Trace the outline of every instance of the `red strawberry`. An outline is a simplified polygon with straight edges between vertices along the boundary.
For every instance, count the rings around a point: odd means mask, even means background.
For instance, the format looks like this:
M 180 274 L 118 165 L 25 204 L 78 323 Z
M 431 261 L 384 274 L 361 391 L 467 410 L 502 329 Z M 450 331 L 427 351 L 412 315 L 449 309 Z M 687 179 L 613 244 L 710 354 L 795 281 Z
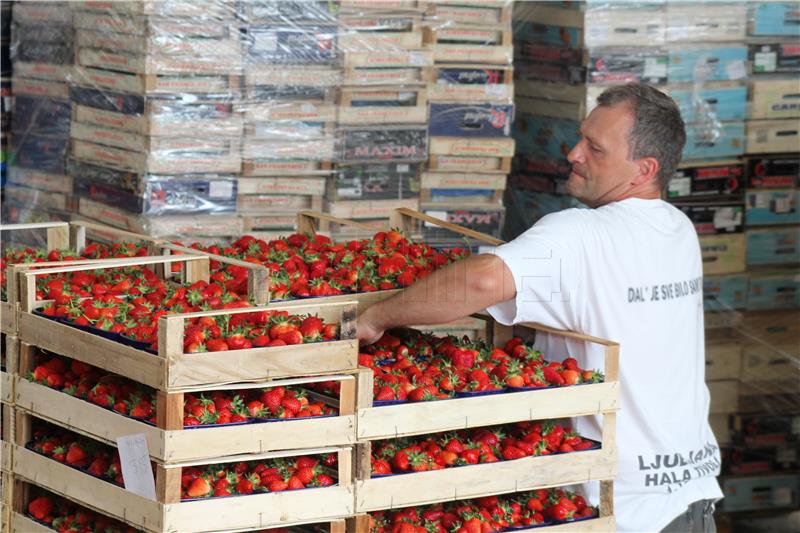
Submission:
M 212 492 L 212 488 L 208 480 L 204 477 L 198 477 L 191 482 L 186 492 L 186 496 L 189 498 L 207 498 Z

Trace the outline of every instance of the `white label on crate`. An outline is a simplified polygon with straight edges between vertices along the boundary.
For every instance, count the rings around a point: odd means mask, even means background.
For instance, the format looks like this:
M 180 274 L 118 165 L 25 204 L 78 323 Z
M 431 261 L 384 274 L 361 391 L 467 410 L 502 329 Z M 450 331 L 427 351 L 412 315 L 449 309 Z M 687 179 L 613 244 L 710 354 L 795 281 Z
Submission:
M 773 204 L 773 212 L 777 214 L 784 214 L 791 213 L 794 209 L 793 200 L 789 197 L 782 198 L 775 198 Z
M 667 62 L 651 57 L 645 59 L 643 78 L 667 78 Z
M 277 33 L 271 32 L 266 33 L 262 32 L 254 33 L 254 44 L 253 49 L 256 51 L 260 51 L 273 52 L 278 50 L 278 38 Z
M 753 69 L 755 73 L 768 72 L 772 72 L 776 70 L 777 66 L 777 52 L 758 52 L 754 54 L 754 67 Z
M 741 60 L 736 60 L 729 63 L 726 67 L 726 71 L 728 75 L 729 79 L 734 80 L 745 78 L 747 74 L 745 62 Z
M 147 444 L 144 434 L 136 434 L 117 438 L 117 443 L 125 489 L 148 499 L 156 501 L 155 484 Z
M 670 181 L 669 186 L 669 194 L 679 196 L 689 196 L 691 193 L 691 177 L 675 177 Z
M 770 196 L 763 194 L 756 194 L 755 197 L 754 207 L 760 209 L 768 209 L 770 206 Z
M 228 181 L 211 181 L 209 185 L 209 196 L 212 198 L 231 198 L 233 195 L 233 184 Z
M 434 218 L 436 218 L 446 222 L 447 220 L 447 211 L 426 211 L 425 214 Z M 425 227 L 437 227 L 436 224 L 429 222 L 425 221 L 424 224 Z
M 781 487 L 775 489 L 773 493 L 773 499 L 772 503 L 775 507 L 780 506 L 792 505 L 794 501 L 793 498 L 793 491 L 791 487 Z
M 410 52 L 409 57 L 411 65 L 418 66 L 425 66 L 427 63 L 425 55 L 419 52 Z

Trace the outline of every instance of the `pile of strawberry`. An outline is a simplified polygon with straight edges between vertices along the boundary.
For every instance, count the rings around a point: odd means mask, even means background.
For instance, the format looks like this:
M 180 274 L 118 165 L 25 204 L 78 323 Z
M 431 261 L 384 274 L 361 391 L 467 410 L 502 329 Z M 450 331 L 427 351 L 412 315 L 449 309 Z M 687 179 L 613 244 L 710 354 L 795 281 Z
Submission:
M 567 522 L 573 520 L 598 516 L 598 509 L 587 505 L 584 497 L 562 489 L 542 489 L 529 492 L 497 496 L 490 496 L 473 500 L 460 501 L 421 507 L 412 507 L 390 511 L 379 511 L 370 513 L 370 533 L 482 533 L 541 525 L 547 522 Z
M 250 236 L 243 236 L 230 246 L 192 244 L 193 248 L 266 266 L 271 274 L 271 300 L 281 300 L 393 289 L 410 285 L 426 276 L 434 270 L 468 255 L 469 250 L 455 249 L 445 252 L 439 251 L 423 243 L 415 243 L 403 236 L 401 232 L 393 230 L 386 232 L 377 232 L 372 238 L 335 243 L 325 236 L 308 237 L 298 234 L 267 242 Z M 212 270 L 221 269 L 227 273 L 231 268 L 213 261 Z
M 183 467 L 181 477 L 182 499 L 211 498 L 269 492 L 278 492 L 315 487 L 326 487 L 335 484 L 334 472 L 337 465 L 337 455 L 332 453 L 320 457 L 306 456 L 244 462 L 218 464 L 199 467 Z
M 39 353 L 36 357 L 33 370 L 28 374 L 27 379 L 105 408 L 113 410 L 121 414 L 155 424 L 156 395 L 154 389 L 115 374 L 111 374 L 97 367 L 72 359 L 57 355 Z
M 85 472 L 120 486 L 124 486 L 119 454 L 115 448 L 51 424 L 42 422 L 35 427 L 32 440 L 27 444 L 28 448 L 49 458 Z
M 92 259 L 102 259 L 144 256 L 148 254 L 146 246 L 137 243 L 123 242 L 110 245 L 96 243 L 88 244 L 80 254 L 70 250 L 52 250 L 48 252 L 41 249 L 28 248 L 5 248 L 0 259 L 0 291 L 4 301 L 6 287 L 7 271 L 8 265 L 27 263 L 34 263 Z M 46 281 L 53 279 L 65 279 L 68 274 L 50 275 Z
M 604 376 L 598 371 L 581 369 L 575 359 L 570 357 L 559 363 L 547 361 L 542 353 L 526 344 L 518 337 L 509 340 L 503 348 L 491 346 L 483 341 L 436 336 L 407 329 L 386 334 L 373 345 L 363 348 L 358 364 L 374 369 L 374 401 L 426 401 L 448 398 L 466 393 L 485 393 L 571 385 L 601 382 Z
M 434 470 L 467 465 L 518 459 L 531 456 L 539 456 L 585 450 L 595 446 L 595 442 L 583 439 L 569 428 L 550 421 L 540 422 L 527 422 L 434 435 L 387 440 L 373 444 L 371 461 L 373 474 L 381 475 Z
M 28 515 L 35 520 L 47 525 L 56 531 L 63 533 L 92 533 L 96 532 L 111 533 L 136 533 L 142 531 L 118 521 L 76 504 L 64 498 L 37 488 L 40 494 L 29 501 L 27 508 Z
M 277 386 L 272 388 L 252 389 L 244 391 L 214 391 L 209 395 L 203 394 L 197 395 L 190 393 L 184 394 L 184 427 L 233 423 L 246 423 L 252 421 L 314 417 L 333 415 L 339 413 L 336 409 L 320 401 L 310 401 L 305 390 L 298 387 Z
M 339 413 L 336 409 L 320 401 L 309 401 L 307 391 L 297 386 L 277 387 L 240 390 L 213 391 L 206 393 L 184 393 L 184 426 L 213 425 L 274 419 L 284 419 L 333 415 Z M 156 424 L 156 395 L 154 389 L 79 361 L 61 356 L 38 354 L 33 371 L 27 376 L 29 380 L 58 390 L 127 416 L 152 424 Z
M 338 324 L 325 322 L 317 316 L 290 314 L 286 311 L 259 311 L 259 312 L 200 317 L 189 320 L 184 335 L 184 351 L 188 353 L 211 351 L 220 351 L 301 344 L 335 340 L 338 336 Z M 247 302 L 236 302 L 238 307 L 248 307 Z

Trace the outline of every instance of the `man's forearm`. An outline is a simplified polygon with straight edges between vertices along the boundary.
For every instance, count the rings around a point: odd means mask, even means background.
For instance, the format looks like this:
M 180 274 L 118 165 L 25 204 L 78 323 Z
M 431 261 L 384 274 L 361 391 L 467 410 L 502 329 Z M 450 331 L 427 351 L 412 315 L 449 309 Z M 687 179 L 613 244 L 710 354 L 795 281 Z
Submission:
M 393 297 L 370 307 L 367 315 L 374 326 L 381 329 L 414 325 L 427 325 L 447 323 L 481 310 L 487 307 L 514 297 L 516 290 L 511 274 L 501 259 L 493 255 L 486 254 L 471 257 L 454 263 L 436 271 Z

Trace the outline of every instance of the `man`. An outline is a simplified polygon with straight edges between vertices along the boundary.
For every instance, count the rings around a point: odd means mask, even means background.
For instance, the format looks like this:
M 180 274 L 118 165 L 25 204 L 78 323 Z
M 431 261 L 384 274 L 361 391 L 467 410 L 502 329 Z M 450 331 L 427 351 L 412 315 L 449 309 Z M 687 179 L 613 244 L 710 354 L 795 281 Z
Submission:
M 398 295 L 366 310 L 359 319 L 358 334 L 363 343 L 373 342 L 385 329 L 416 324 L 445 323 L 486 308 L 502 324 L 536 322 L 620 342 L 620 410 L 617 417 L 618 475 L 615 484 L 615 512 L 619 531 L 714 531 L 713 502 L 722 497 L 716 478 L 720 462 L 718 446 L 707 421 L 709 396 L 704 380 L 704 339 L 702 299 L 702 265 L 697 234 L 686 216 L 659 197 L 679 163 L 686 133 L 678 108 L 670 98 L 650 86 L 632 84 L 608 89 L 598 99 L 598 105 L 583 122 L 579 132 L 582 138 L 567 156 L 572 166 L 566 190 L 592 209 L 571 209 L 548 215 L 515 240 L 497 248 L 494 254 L 480 254 L 441 269 Z M 580 345 L 559 344 L 552 338 L 539 347 L 556 359 L 571 354 L 586 368 L 602 368 L 602 353 Z M 599 420 L 592 416 L 578 419 L 578 430 L 595 439 L 600 436 Z

